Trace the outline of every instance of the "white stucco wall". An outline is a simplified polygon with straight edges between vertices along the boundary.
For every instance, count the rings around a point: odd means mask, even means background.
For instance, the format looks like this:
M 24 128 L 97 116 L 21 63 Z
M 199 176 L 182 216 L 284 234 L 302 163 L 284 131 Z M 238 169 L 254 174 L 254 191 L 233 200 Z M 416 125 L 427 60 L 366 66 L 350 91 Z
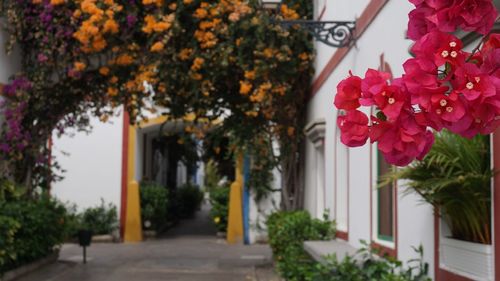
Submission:
M 325 180 L 327 209 L 335 210 L 335 178 L 334 174 L 335 168 L 336 117 L 337 113 L 333 103 L 336 87 L 340 81 L 348 76 L 348 71 L 352 70 L 355 75 L 364 76 L 365 71 L 369 68 L 377 69 L 380 64 L 380 54 L 385 53 L 385 60 L 391 66 L 394 76 L 399 77 L 402 73 L 402 65 L 409 56 L 408 49 L 412 41 L 404 39 L 407 25 L 407 14 L 412 8 L 408 1 L 389 1 L 362 36 L 351 50 L 308 104 L 308 123 L 324 118 L 326 122 L 325 145 Z M 361 147 L 349 149 L 349 203 L 348 224 L 349 243 L 356 247 L 360 246 L 359 239 L 370 241 L 371 236 L 370 229 L 371 220 L 370 213 L 370 190 L 373 186 L 370 182 L 370 144 Z M 425 261 L 428 262 L 433 276 L 434 234 L 432 210 L 430 206 L 422 204 L 417 196 L 413 194 L 405 197 L 399 196 L 398 203 L 397 231 L 398 235 L 397 250 L 398 259 L 405 261 L 415 257 L 412 246 L 424 245 Z M 327 2 L 327 10 L 322 20 L 352 20 L 361 15 L 369 1 L 365 0 L 349 1 L 333 0 Z M 315 147 L 309 142 L 306 149 L 306 191 L 305 206 L 313 215 L 317 204 L 315 190 Z M 319 75 L 336 50 L 318 42 L 317 47 L 316 76 Z M 403 193 L 402 182 L 397 193 Z M 339 163 L 340 166 L 348 163 Z
M 79 209 L 90 207 L 100 204 L 101 198 L 116 205 L 120 213 L 121 183 L 122 143 L 123 117 L 120 113 L 120 116 L 112 117 L 107 123 L 103 123 L 96 118 L 91 119 L 92 131 L 88 134 L 79 131 L 73 135 L 65 135 L 61 137 L 53 136 L 53 155 L 65 171 L 63 180 L 52 185 L 52 192 L 59 200 L 76 203 Z

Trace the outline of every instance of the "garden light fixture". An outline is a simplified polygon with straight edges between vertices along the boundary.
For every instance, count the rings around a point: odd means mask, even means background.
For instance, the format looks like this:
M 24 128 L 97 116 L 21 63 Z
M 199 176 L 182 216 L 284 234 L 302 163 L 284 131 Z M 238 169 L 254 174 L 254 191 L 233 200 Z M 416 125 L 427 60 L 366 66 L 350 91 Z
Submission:
M 291 26 L 298 25 L 305 29 L 317 40 L 331 47 L 340 48 L 348 46 L 355 40 L 354 33 L 356 25 L 356 21 L 327 21 L 305 20 L 281 20 L 277 22 L 284 28 L 290 28 Z M 274 11 L 279 14 L 281 12 L 282 0 L 259 0 L 260 6 L 264 9 Z

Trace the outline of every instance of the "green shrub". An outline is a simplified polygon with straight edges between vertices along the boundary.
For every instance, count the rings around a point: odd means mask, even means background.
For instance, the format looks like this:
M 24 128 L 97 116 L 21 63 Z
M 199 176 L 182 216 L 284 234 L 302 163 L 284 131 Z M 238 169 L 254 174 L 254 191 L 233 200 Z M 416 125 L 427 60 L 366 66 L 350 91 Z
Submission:
M 226 232 L 227 230 L 228 217 L 229 207 L 229 202 L 230 188 L 227 186 L 220 186 L 222 187 L 213 188 L 210 193 L 210 200 L 211 206 L 210 215 L 212 219 L 216 225 L 217 230 L 220 232 Z
M 101 205 L 96 207 L 88 208 L 83 212 L 82 217 L 81 227 L 87 229 L 92 230 L 94 235 L 101 235 L 110 234 L 118 228 L 117 209 L 112 203 L 106 204 L 102 198 L 101 201 Z
M 177 211 L 180 218 L 189 218 L 193 217 L 196 211 L 200 209 L 204 196 L 203 192 L 201 190 L 198 186 L 188 183 L 178 189 L 176 194 L 177 204 Z
M 466 139 L 445 130 L 437 134 L 435 143 L 430 151 L 422 161 L 417 161 L 407 167 L 396 170 L 386 176 L 381 184 L 398 179 L 408 179 L 408 191 L 414 191 L 421 196 L 424 201 L 439 209 L 444 220 L 450 228 L 452 238 L 484 244 L 491 244 L 492 239 L 491 230 L 491 179 L 494 174 L 491 170 L 490 163 L 490 151 L 489 138 L 485 136 L 477 136 L 472 139 Z
M 40 258 L 44 257 L 53 252 L 55 246 L 59 245 L 64 242 L 68 234 L 66 219 L 67 212 L 65 206 L 52 199 L 44 198 L 29 200 L 22 201 L 18 200 L 0 202 L 0 212 L 2 215 L 0 218 L 0 231 L 1 235 L 0 242 L 0 261 L 0 273 L 34 261 Z
M 331 240 L 334 236 L 334 224 L 329 221 L 323 221 L 311 218 L 310 214 L 305 211 L 298 211 L 294 212 L 278 212 L 270 215 L 267 221 L 267 225 L 269 238 L 269 243 L 272 249 L 277 269 L 281 276 L 289 281 L 299 281 L 308 280 L 315 270 L 316 264 L 303 249 L 303 242 L 307 240 Z
M 415 249 L 420 256 L 416 259 L 411 260 L 405 269 L 402 263 L 391 258 L 384 258 L 376 257 L 377 252 L 369 248 L 367 244 L 364 242 L 365 247 L 361 249 L 355 257 L 348 256 L 340 262 L 335 256 L 328 257 L 325 264 L 316 263 L 315 270 L 308 280 L 321 281 L 364 281 L 368 280 L 387 281 L 428 281 L 432 280 L 428 276 L 428 264 L 423 262 L 423 251 L 422 247 Z
M 17 255 L 16 251 L 15 242 L 15 235 L 20 228 L 20 224 L 15 219 L 8 217 L 0 216 L 0 276 L 2 272 L 2 269 L 11 261 L 15 260 Z
M 143 229 L 153 229 L 160 232 L 166 228 L 168 224 L 168 210 L 169 206 L 168 191 L 165 187 L 152 183 L 142 183 L 140 189 L 140 194 L 141 214 L 143 226 Z

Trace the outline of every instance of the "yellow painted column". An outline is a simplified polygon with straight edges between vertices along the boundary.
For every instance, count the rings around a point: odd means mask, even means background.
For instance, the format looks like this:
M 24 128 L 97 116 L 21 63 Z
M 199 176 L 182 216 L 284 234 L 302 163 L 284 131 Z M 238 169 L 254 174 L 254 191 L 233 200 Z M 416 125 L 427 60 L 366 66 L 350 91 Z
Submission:
M 128 176 L 127 183 L 128 181 L 127 190 L 127 204 L 124 240 L 126 242 L 139 242 L 143 240 L 142 233 L 142 225 L 141 218 L 139 185 L 135 179 L 135 169 L 136 161 L 135 157 L 136 151 L 136 126 L 130 126 L 129 129 L 128 154 L 127 164 L 128 170 L 127 172 Z
M 243 153 L 239 153 L 237 157 L 236 164 L 236 171 L 235 180 L 232 184 L 230 188 L 229 214 L 228 217 L 227 238 L 227 242 L 231 244 L 238 243 L 243 240 L 243 212 L 242 208 L 243 182 L 244 177 L 243 174 Z

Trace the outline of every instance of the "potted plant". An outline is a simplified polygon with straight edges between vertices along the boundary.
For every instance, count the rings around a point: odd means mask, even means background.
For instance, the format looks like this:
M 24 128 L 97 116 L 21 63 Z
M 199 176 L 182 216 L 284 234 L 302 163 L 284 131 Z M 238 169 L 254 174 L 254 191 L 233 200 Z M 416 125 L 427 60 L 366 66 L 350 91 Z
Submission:
M 489 136 L 478 136 L 472 139 L 465 139 L 449 132 L 444 131 L 437 134 L 435 144 L 427 156 L 421 161 L 415 162 L 410 166 L 395 171 L 382 179 L 381 185 L 393 180 L 402 179 L 409 180 L 407 192 L 413 191 L 419 194 L 424 201 L 434 206 L 441 218 L 440 260 L 441 266 L 446 269 L 474 279 L 488 280 L 492 279 L 491 212 L 491 179 L 494 174 L 490 166 L 490 153 Z

